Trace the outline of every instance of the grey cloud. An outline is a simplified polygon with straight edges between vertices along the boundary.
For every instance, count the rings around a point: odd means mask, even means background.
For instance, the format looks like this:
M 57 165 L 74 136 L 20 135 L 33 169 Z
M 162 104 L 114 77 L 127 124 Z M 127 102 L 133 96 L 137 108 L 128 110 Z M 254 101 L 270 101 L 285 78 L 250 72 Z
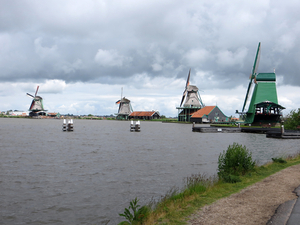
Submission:
M 173 77 L 185 79 L 189 68 L 196 72 L 208 74 L 204 79 L 211 77 L 216 81 L 212 84 L 222 88 L 228 88 L 241 84 L 246 86 L 248 77 L 251 70 L 258 42 L 262 41 L 262 54 L 259 71 L 266 72 L 276 70 L 279 74 L 284 76 L 284 84 L 300 85 L 299 66 L 300 43 L 296 41 L 300 31 L 300 17 L 297 10 L 298 6 L 294 3 L 275 1 L 246 2 L 216 1 L 204 3 L 195 0 L 183 4 L 181 1 L 129 1 L 125 3 L 120 1 L 1 1 L 0 18 L 0 41 L 6 46 L 0 50 L 1 81 L 31 81 L 51 79 L 59 79 L 70 83 L 79 81 L 86 82 L 96 82 L 112 84 L 128 83 L 137 74 L 146 74 L 150 77 Z

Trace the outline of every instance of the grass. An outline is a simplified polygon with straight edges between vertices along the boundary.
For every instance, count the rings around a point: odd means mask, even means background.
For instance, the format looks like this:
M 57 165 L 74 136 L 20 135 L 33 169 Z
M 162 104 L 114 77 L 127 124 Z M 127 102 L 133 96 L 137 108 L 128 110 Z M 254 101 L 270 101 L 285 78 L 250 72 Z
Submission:
M 199 174 L 186 178 L 186 184 L 184 189 L 180 190 L 172 189 L 156 203 L 152 203 L 153 209 L 148 217 L 147 221 L 142 224 L 146 225 L 155 224 L 165 225 L 182 224 L 186 224 L 187 217 L 200 208 L 204 206 L 212 203 L 218 200 L 218 199 L 226 197 L 243 189 L 281 170 L 294 165 L 300 164 L 300 153 L 293 156 L 288 156 L 283 159 L 287 163 L 274 162 L 277 160 L 262 166 L 256 166 L 254 172 L 246 174 L 247 175 L 240 177 L 242 182 L 234 183 L 225 183 L 219 180 L 218 177 L 209 177 Z

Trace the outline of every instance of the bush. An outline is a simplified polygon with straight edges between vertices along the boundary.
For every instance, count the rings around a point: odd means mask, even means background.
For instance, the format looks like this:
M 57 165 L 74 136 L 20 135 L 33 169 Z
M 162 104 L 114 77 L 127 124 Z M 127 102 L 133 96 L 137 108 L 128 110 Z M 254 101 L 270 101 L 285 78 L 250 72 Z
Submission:
M 220 153 L 218 160 L 218 173 L 219 177 L 223 179 L 226 182 L 235 183 L 240 181 L 241 180 L 237 177 L 240 175 L 244 175 L 249 172 L 253 170 L 254 170 L 255 163 L 252 159 L 252 154 L 248 149 L 247 151 L 246 146 L 243 146 L 236 143 L 232 143 L 234 144 L 229 146 L 226 152 L 224 149 L 223 153 Z
M 285 127 L 285 129 L 296 130 L 298 125 L 300 125 L 300 108 L 298 108 L 298 111 L 294 110 L 291 111 L 285 119 L 284 125 Z

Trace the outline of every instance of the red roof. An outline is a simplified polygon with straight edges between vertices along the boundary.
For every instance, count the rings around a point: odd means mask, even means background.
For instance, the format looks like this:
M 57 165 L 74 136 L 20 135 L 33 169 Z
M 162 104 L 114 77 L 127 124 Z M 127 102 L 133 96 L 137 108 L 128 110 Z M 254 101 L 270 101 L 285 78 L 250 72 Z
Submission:
M 132 112 L 129 116 L 137 117 L 141 117 L 146 116 L 150 117 L 157 111 L 136 111 Z
M 59 113 L 48 113 L 49 116 L 55 116 Z
M 191 118 L 201 118 L 205 115 L 209 115 L 211 112 L 216 106 L 205 106 L 204 108 L 200 109 L 193 114 Z

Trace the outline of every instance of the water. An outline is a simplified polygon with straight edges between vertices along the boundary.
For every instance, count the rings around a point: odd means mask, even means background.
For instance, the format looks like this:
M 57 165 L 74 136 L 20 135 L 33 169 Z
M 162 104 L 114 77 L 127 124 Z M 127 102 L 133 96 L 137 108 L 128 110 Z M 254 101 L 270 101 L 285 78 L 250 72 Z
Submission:
M 231 133 L 219 133 L 213 134 L 191 132 L 192 126 L 184 124 L 171 124 L 156 122 L 141 122 L 141 132 L 129 132 L 130 125 L 128 121 L 108 121 L 74 120 L 74 132 L 62 132 L 62 120 L 5 119 L 1 118 L 0 125 L 0 224 L 104 224 L 115 225 L 123 219 L 119 215 L 129 205 L 129 201 L 138 196 L 141 204 L 148 203 L 152 197 L 158 199 L 174 186 L 181 187 L 183 183 L 183 178 L 198 173 L 212 175 L 216 173 L 219 154 L 234 142 L 245 145 L 253 152 L 253 157 L 261 164 L 271 161 L 271 158 L 298 152 L 300 140 L 267 139 L 263 134 Z

